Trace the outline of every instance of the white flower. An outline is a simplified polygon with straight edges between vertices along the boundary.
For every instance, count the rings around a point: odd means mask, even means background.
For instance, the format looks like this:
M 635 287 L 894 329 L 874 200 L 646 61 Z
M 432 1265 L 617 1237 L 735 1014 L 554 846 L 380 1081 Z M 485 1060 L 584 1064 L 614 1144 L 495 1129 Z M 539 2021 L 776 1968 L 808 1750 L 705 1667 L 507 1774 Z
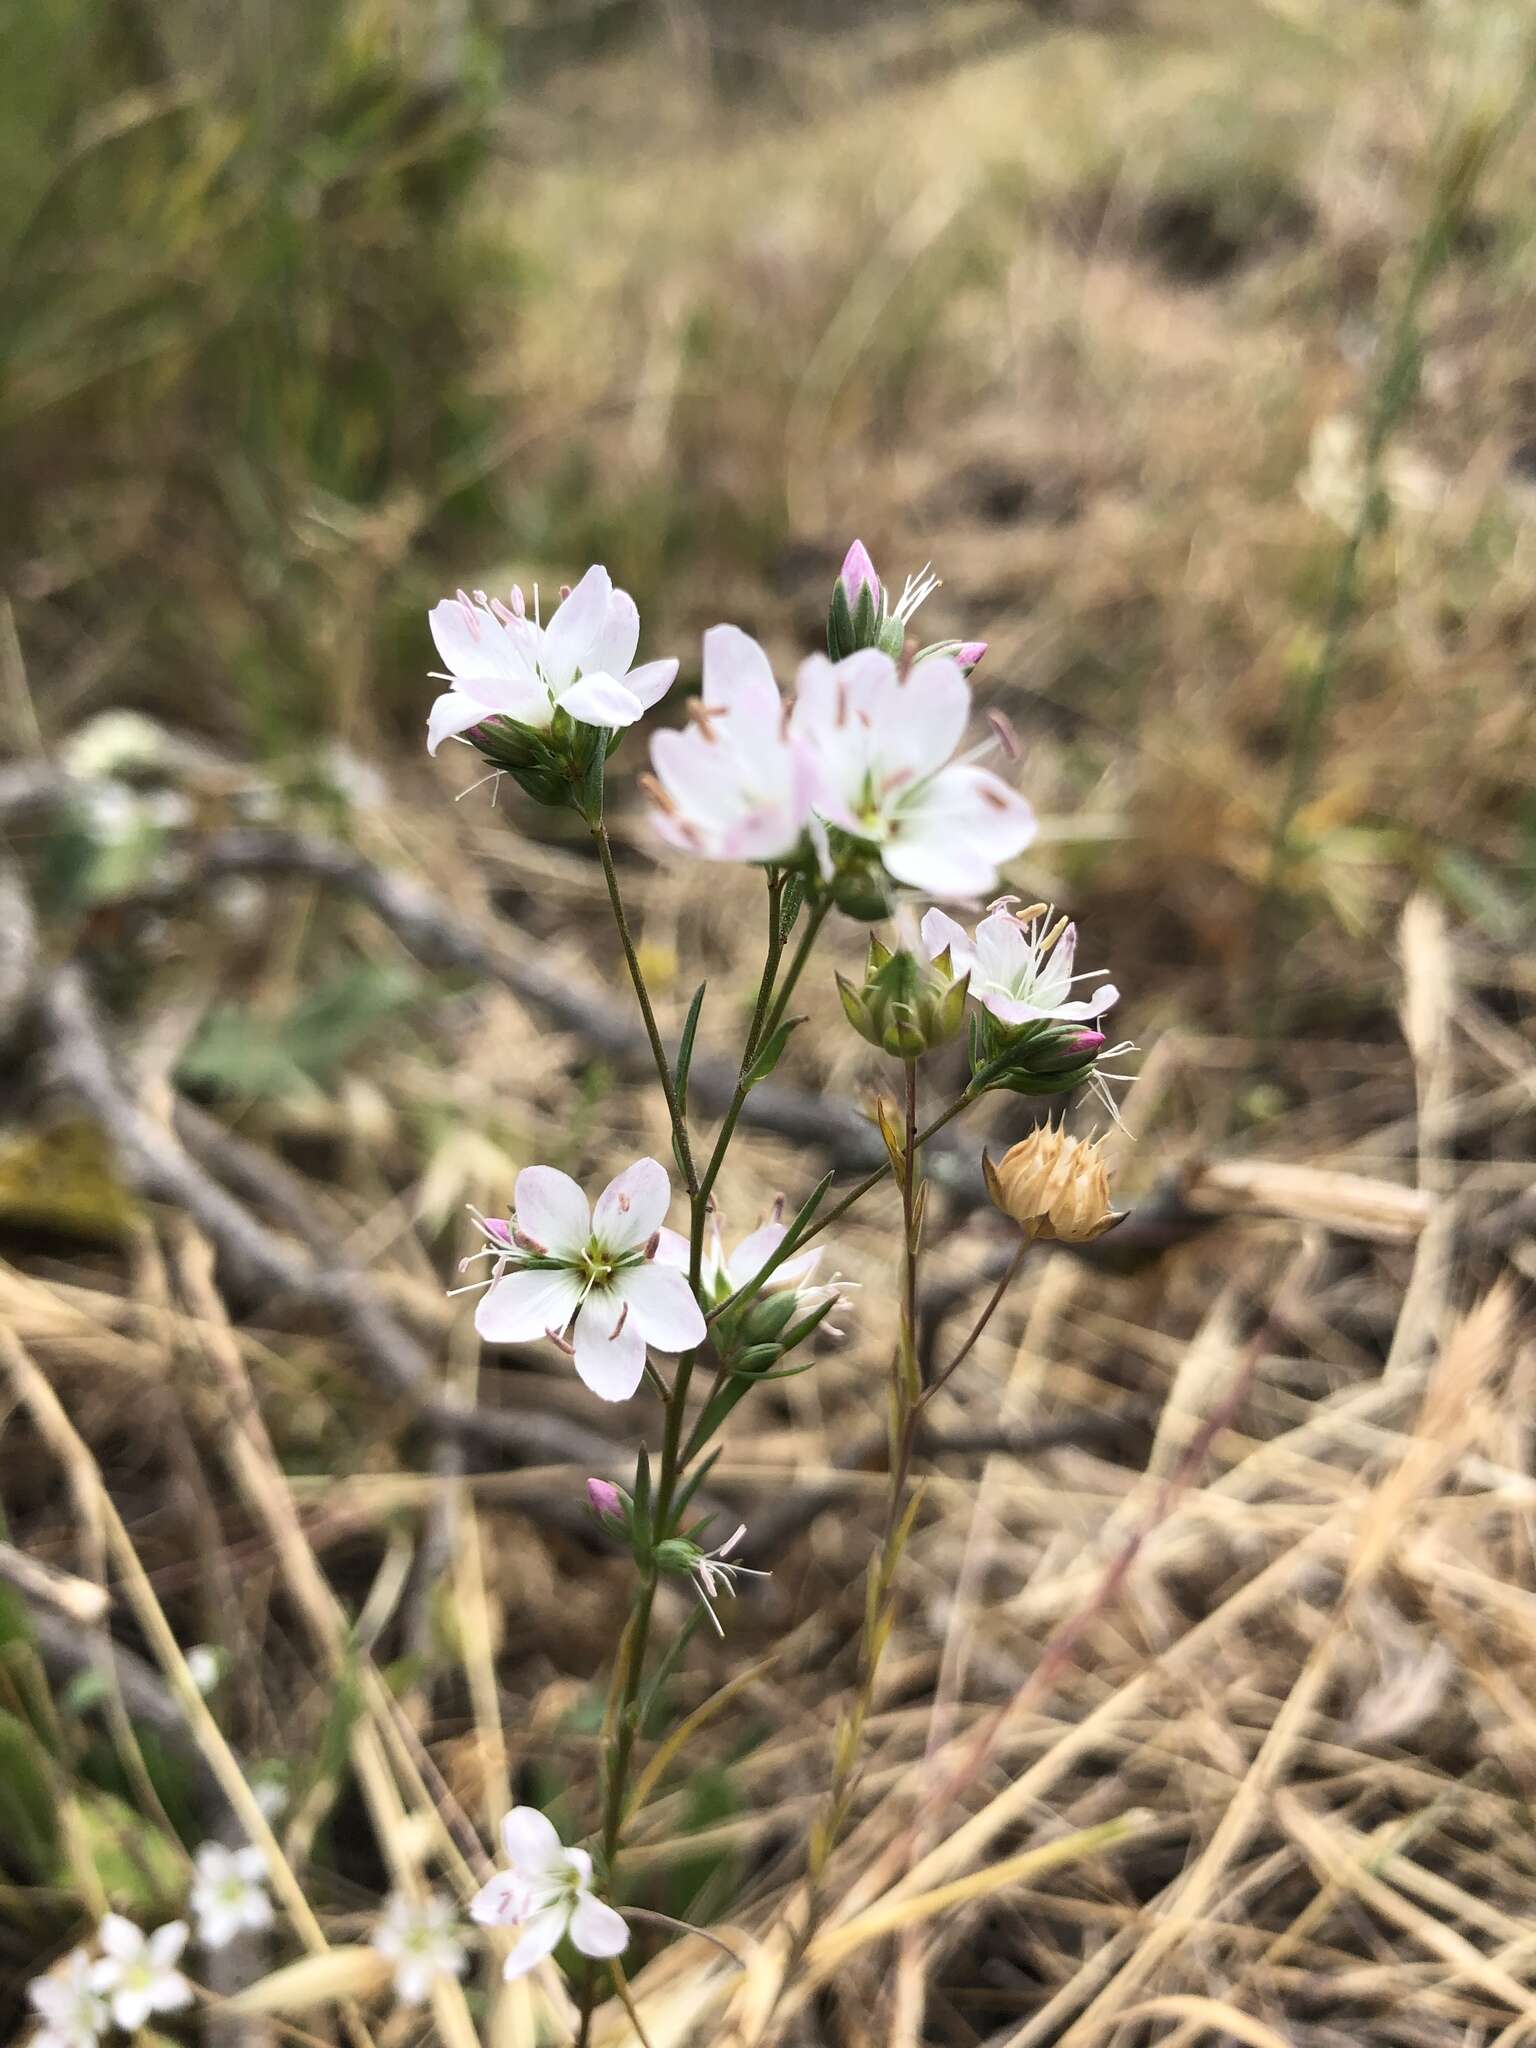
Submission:
M 267 1869 L 264 1851 L 254 1846 L 231 1848 L 209 1841 L 197 1849 L 189 1904 L 197 1922 L 198 1941 L 207 1949 L 221 1949 L 240 1933 L 264 1930 L 273 1923 L 274 1909 L 266 1888 Z
M 725 1542 L 712 1551 L 699 1551 L 690 1569 L 702 1604 L 717 1634 L 723 1637 L 724 1631 L 713 1603 L 723 1593 L 734 1597 L 737 1579 L 747 1576 L 765 1577 L 772 1575 L 766 1570 L 752 1568 L 726 1560 L 746 1533 L 746 1525 L 741 1523 Z
M 33 2048 L 93 2048 L 110 2021 L 106 2004 L 92 1981 L 93 1965 L 84 1947 L 74 1949 L 52 1972 L 32 1980 L 27 1987 L 28 2000 L 44 2024 L 33 2038 Z
M 1035 819 L 1027 803 L 996 776 L 969 759 L 954 760 L 971 711 L 971 690 L 957 663 L 943 655 L 927 659 L 903 676 L 885 653 L 865 648 L 835 665 L 822 656 L 813 656 L 800 668 L 789 733 L 812 753 L 816 778 L 816 809 L 827 824 L 878 848 L 886 871 L 899 883 L 949 897 L 981 894 L 996 886 L 998 865 L 1019 853 L 1034 837 Z
M 787 859 L 801 844 L 810 820 L 814 781 L 808 750 L 787 736 L 785 707 L 766 656 L 758 643 L 736 627 L 720 624 L 703 635 L 702 696 L 690 708 L 691 723 L 686 729 L 657 731 L 650 744 L 654 775 L 646 784 L 653 800 L 652 824 L 660 837 L 673 846 L 710 860 L 768 862 Z
M 456 1913 L 451 1902 L 434 1891 L 418 1903 L 398 1893 L 390 1898 L 374 1932 L 371 1944 L 375 1951 L 395 1963 L 394 1987 L 397 1997 L 406 2004 L 424 2004 L 440 1980 L 461 1975 L 466 1967 L 466 1955 L 457 1937 Z
M 592 1861 L 587 1851 L 564 1848 L 552 1823 L 537 1809 L 524 1806 L 509 1812 L 502 1825 L 503 1844 L 510 1868 L 492 1878 L 473 1899 L 468 1910 L 472 1919 L 481 1926 L 517 1926 L 521 1929 L 503 1967 L 508 1981 L 524 1974 L 549 1954 L 567 1932 L 577 1949 L 591 1958 L 608 1958 L 622 1953 L 629 1940 L 623 1917 L 591 1893 Z
M 540 731 L 550 727 L 557 707 L 578 722 L 605 728 L 629 726 L 666 693 L 678 671 L 675 659 L 632 667 L 639 631 L 638 611 L 630 595 L 614 588 L 606 569 L 594 564 L 563 600 L 545 627 L 526 616 L 520 591 L 514 589 L 510 608 L 480 592 L 440 602 L 429 614 L 429 626 L 452 688 L 433 703 L 428 724 L 428 750 L 434 754 L 443 740 L 490 719 L 505 717 Z
M 144 2025 L 153 2014 L 182 2010 L 192 2002 L 192 1990 L 176 1965 L 189 1936 L 186 1922 L 170 1921 L 148 1936 L 126 1918 L 109 1912 L 101 1922 L 98 1939 L 104 1955 L 91 1966 L 90 1979 L 93 1989 L 106 1995 L 113 2020 L 123 2031 L 131 2033 Z
M 922 943 L 931 960 L 948 948 L 956 974 L 970 973 L 970 993 L 1002 1023 L 1013 1027 L 1044 1020 L 1087 1021 L 1101 1017 L 1118 999 L 1118 989 L 1107 983 L 1081 999 L 1070 994 L 1075 983 L 1100 979 L 1104 969 L 1073 975 L 1077 930 L 1069 921 L 1046 928 L 1044 906 L 1036 906 L 1021 919 L 1010 910 L 1017 898 L 1001 898 L 975 928 L 974 942 L 956 921 L 938 909 L 929 910 L 921 922 Z
M 548 1165 L 524 1168 L 517 1177 L 510 1240 L 497 1225 L 485 1226 L 495 1274 L 475 1313 L 480 1337 L 491 1343 L 528 1343 L 549 1335 L 562 1341 L 574 1322 L 572 1350 L 577 1373 L 593 1393 L 606 1400 L 626 1400 L 635 1390 L 644 1371 L 647 1343 L 674 1354 L 704 1341 L 705 1321 L 684 1274 L 655 1260 L 659 1234 L 672 1198 L 668 1175 L 656 1160 L 644 1157 L 613 1178 L 592 1208 L 576 1182 Z
M 727 1254 L 717 1214 L 713 1215 L 704 1241 L 701 1265 L 701 1291 L 713 1307 L 750 1284 L 783 1242 L 788 1230 L 782 1219 L 782 1201 L 777 1201 L 770 1219 L 746 1235 Z M 770 1275 L 760 1292 L 765 1296 L 792 1292 L 800 1309 L 809 1312 L 829 1301 L 842 1302 L 856 1283 L 845 1281 L 839 1273 L 820 1283 L 814 1279 L 827 1247 L 818 1244 L 783 1261 Z M 656 1254 L 657 1262 L 686 1272 L 690 1262 L 690 1241 L 674 1230 L 662 1229 Z
M 785 860 L 800 847 L 810 820 L 814 783 L 808 751 L 786 734 L 786 713 L 766 652 L 738 627 L 712 627 L 705 635 L 705 678 L 685 731 L 658 731 L 651 740 L 651 822 L 660 839 L 707 860 Z

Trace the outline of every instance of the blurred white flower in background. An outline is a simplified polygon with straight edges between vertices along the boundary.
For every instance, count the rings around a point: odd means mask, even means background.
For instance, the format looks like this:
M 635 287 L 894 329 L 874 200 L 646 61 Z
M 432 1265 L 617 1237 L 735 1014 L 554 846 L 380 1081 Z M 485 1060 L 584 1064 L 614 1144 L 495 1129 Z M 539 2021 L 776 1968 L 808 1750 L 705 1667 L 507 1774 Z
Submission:
M 189 1937 L 185 1921 L 170 1921 L 148 1935 L 121 1915 L 109 1913 L 101 1920 L 98 1937 L 103 1954 L 91 1967 L 90 1980 L 94 1989 L 105 1997 L 115 2024 L 130 2034 L 145 2025 L 152 2015 L 182 2010 L 192 2003 L 192 1988 L 176 1966 Z
M 463 1974 L 467 1957 L 458 1937 L 455 1909 L 450 1901 L 434 1891 L 418 1902 L 396 1893 L 388 1900 L 370 1942 L 375 1951 L 396 1964 L 393 1982 L 396 1995 L 405 2004 L 424 2004 L 440 1981 Z
M 32 1980 L 27 1986 L 27 1999 L 43 2023 L 32 2039 L 32 2048 L 92 2048 L 110 2023 L 106 2003 L 93 1981 L 93 1963 L 84 1947 L 77 1948 L 49 1973 Z
M 189 1903 L 197 1923 L 198 1940 L 206 1949 L 221 1949 L 241 1933 L 261 1931 L 273 1924 L 274 1910 L 267 1888 L 267 1863 L 262 1849 L 252 1846 L 233 1848 L 209 1841 L 197 1849 Z

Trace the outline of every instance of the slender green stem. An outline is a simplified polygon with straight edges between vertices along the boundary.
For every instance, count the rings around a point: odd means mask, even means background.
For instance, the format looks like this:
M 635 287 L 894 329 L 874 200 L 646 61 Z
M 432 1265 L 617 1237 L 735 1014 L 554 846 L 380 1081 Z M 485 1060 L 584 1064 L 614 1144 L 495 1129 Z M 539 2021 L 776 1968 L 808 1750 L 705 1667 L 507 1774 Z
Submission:
M 790 1000 L 832 907 L 831 896 L 823 894 L 813 905 L 807 914 L 803 931 L 770 1012 L 762 1028 L 759 1051 L 782 1022 Z
M 773 990 L 782 951 L 781 912 L 785 878 L 776 872 L 768 880 L 768 940 L 764 967 L 740 1067 L 741 1078 L 702 1179 L 695 1174 L 666 1062 L 625 917 L 605 830 L 600 823 L 593 827 L 621 937 L 686 1166 L 691 1215 L 690 1276 L 696 1292 L 700 1285 L 703 1235 L 711 1194 L 748 1090 L 747 1077 L 758 1052 L 780 1020 L 795 982 L 809 957 L 810 945 L 803 939 L 776 999 Z M 608 1883 L 612 1887 L 626 1819 L 634 1751 L 640 1733 L 639 1706 L 658 1580 L 654 1563 L 643 1568 L 612 1677 L 604 1727 L 605 1779 L 601 1842 Z M 687 1399 L 698 1353 L 683 1353 L 665 1400 L 663 1439 L 652 1511 L 652 1534 L 657 1542 L 669 1535 L 674 1503 L 691 1455 L 703 1446 L 683 1442 Z M 588 2048 L 598 1988 L 596 1971 L 588 1973 L 582 1988 L 578 2048 Z M 817 916 L 807 934 L 812 943 L 822 918 Z
M 817 1215 L 806 1229 L 797 1235 L 788 1236 L 749 1283 L 710 1314 L 711 1321 L 727 1307 L 734 1311 L 748 1305 L 769 1281 L 777 1268 L 814 1238 L 843 1217 L 860 1201 L 891 1177 L 893 1167 L 888 1163 L 867 1175 L 829 1209 Z M 916 1134 L 919 1149 L 974 1101 L 982 1091 L 972 1086 Z
M 627 917 L 606 824 L 600 818 L 590 826 L 601 860 L 612 910 L 670 1118 L 677 1156 L 691 1198 L 696 1192 L 698 1184 L 685 1121 L 676 1094 L 669 1060 L 662 1040 Z
M 697 1291 L 701 1279 L 704 1230 L 706 1226 L 710 1198 L 750 1089 L 749 1076 L 753 1064 L 772 1027 L 767 1020 L 783 944 L 781 921 L 785 875 L 776 870 L 768 882 L 768 930 L 765 957 L 754 1009 L 742 1055 L 737 1085 L 692 1202 L 690 1245 L 690 1278 Z M 792 965 L 791 974 L 798 974 L 798 968 Z

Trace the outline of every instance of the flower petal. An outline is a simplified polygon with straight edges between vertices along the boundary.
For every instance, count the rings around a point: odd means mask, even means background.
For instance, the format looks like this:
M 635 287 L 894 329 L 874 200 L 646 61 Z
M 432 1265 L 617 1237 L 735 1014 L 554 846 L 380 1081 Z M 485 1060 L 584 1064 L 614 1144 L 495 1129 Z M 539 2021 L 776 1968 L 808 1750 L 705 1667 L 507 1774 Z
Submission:
M 439 655 L 450 673 L 457 676 L 488 665 L 482 647 L 486 617 L 480 608 L 458 599 L 446 599 L 437 604 L 428 612 L 428 624 Z
M 545 1909 L 528 1920 L 506 1959 L 503 1968 L 504 1980 L 512 1981 L 524 1975 L 551 1953 L 565 1931 L 568 1922 L 567 1909 L 563 1904 Z
M 595 1959 L 620 1955 L 628 1945 L 628 1932 L 626 1924 L 618 1911 L 587 1892 L 579 1900 L 571 1917 L 570 1931 L 573 1944 L 584 1954 Z
M 561 708 L 572 718 L 589 725 L 606 729 L 627 727 L 643 716 L 645 706 L 627 686 L 604 673 L 595 673 L 583 677 L 560 693 L 557 700 Z
M 691 1259 L 691 1248 L 689 1239 L 676 1231 L 663 1226 L 658 1233 L 659 1240 L 654 1262 L 687 1272 Z
M 577 1257 L 585 1250 L 592 1231 L 591 1211 L 584 1192 L 570 1176 L 550 1166 L 536 1165 L 522 1169 L 517 1176 L 513 1197 L 517 1229 L 553 1257 Z
M 882 703 L 884 729 L 879 734 L 880 757 L 887 770 L 907 769 L 915 776 L 931 774 L 948 764 L 965 731 L 971 708 L 971 690 L 959 668 L 947 658 L 932 658 L 914 671 Z
M 957 977 L 973 968 L 976 956 L 970 939 L 961 925 L 941 910 L 933 907 L 923 916 L 920 928 L 921 939 L 928 958 L 934 961 L 947 947 Z
M 458 735 L 494 715 L 486 706 L 454 689 L 436 698 L 429 713 L 427 732 L 428 753 L 435 756 L 445 738 Z
M 476 1925 L 492 1927 L 516 1925 L 527 1917 L 529 1906 L 529 1890 L 526 1880 L 511 1870 L 497 1873 L 473 1896 L 468 1908 L 469 1917 Z
M 494 1344 L 517 1344 L 535 1342 L 550 1332 L 564 1332 L 581 1300 L 582 1283 L 580 1277 L 568 1268 L 523 1268 L 502 1275 L 483 1295 L 474 1314 L 475 1329 L 484 1341 Z
M 589 653 L 588 666 L 617 678 L 627 678 L 638 646 L 639 630 L 638 610 L 629 592 L 614 588 L 611 592 L 601 629 Z
M 193 1993 L 187 1980 L 180 1972 L 172 1971 L 160 1976 L 155 1985 L 153 1995 L 154 2010 L 161 2012 L 180 2011 L 193 2003 Z
M 766 654 L 757 641 L 736 626 L 723 624 L 708 629 L 702 639 L 702 686 L 705 705 L 726 711 L 736 727 L 757 742 L 779 743 L 784 706 Z
M 185 1948 L 189 1932 L 187 1924 L 179 1919 L 164 1924 L 151 1935 L 148 1942 L 148 1954 L 157 1967 L 167 1968 L 176 1962 Z
M 650 1262 L 624 1269 L 615 1275 L 608 1291 L 626 1305 L 644 1340 L 667 1352 L 681 1352 L 703 1342 L 706 1334 L 705 1321 L 684 1274 L 671 1267 Z
M 134 2033 L 146 2023 L 154 2009 L 151 1995 L 148 1991 L 135 1988 L 118 1990 L 110 2000 L 112 2015 L 118 2027 L 126 2033 Z
M 646 1341 L 634 1316 L 622 1313 L 623 1307 L 609 1288 L 590 1294 L 576 1323 L 574 1364 L 579 1377 L 592 1393 L 607 1401 L 625 1400 L 634 1394 L 645 1369 Z M 686 1280 L 675 1273 L 671 1276 L 686 1288 Z
M 622 675 L 623 684 L 638 700 L 645 709 L 651 708 L 665 695 L 675 681 L 679 664 L 674 657 L 644 664 Z
M 542 634 L 541 663 L 546 681 L 557 696 L 571 683 L 579 668 L 586 665 L 606 625 L 612 585 L 606 568 L 594 564 L 559 605 Z
M 107 1957 L 122 1960 L 136 1959 L 145 1947 L 145 1936 L 134 1923 L 115 1913 L 108 1913 L 101 1921 L 98 1932 L 99 1945 Z
M 671 1203 L 670 1179 L 664 1167 L 649 1155 L 634 1162 L 614 1178 L 600 1194 L 593 1210 L 592 1232 L 605 1251 L 615 1255 L 639 1249 L 662 1226 Z
M 527 1877 L 538 1876 L 553 1867 L 565 1853 L 556 1827 L 541 1810 L 533 1806 L 521 1805 L 506 1813 L 501 1826 L 502 1843 L 509 1862 L 520 1875 Z
M 770 1222 L 761 1225 L 738 1243 L 728 1257 L 727 1272 L 733 1290 L 738 1290 L 754 1278 L 767 1260 L 777 1249 L 787 1234 L 787 1225 Z

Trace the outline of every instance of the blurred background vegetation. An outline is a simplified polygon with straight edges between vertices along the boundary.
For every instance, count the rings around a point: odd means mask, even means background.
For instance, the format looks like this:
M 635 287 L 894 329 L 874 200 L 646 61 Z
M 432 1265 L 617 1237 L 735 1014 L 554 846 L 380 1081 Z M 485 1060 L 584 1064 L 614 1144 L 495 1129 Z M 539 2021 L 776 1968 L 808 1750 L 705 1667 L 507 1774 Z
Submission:
M 951 5 L 644 0 L 35 0 L 11 13 L 0 91 L 0 588 L 0 755 L 105 785 L 61 809 L 0 820 L 43 910 L 45 953 L 81 949 L 149 1067 L 286 1160 L 439 1351 L 459 1202 L 504 1206 L 511 1172 L 535 1152 L 578 1170 L 657 1135 L 604 1056 L 427 973 L 310 893 L 252 904 L 230 887 L 206 918 L 153 897 L 166 858 L 232 821 L 319 827 L 514 925 L 518 947 L 614 981 L 591 865 L 560 820 L 453 806 L 468 756 L 426 762 L 427 606 L 453 586 L 559 585 L 598 559 L 640 600 L 646 656 L 677 652 L 693 687 L 700 629 L 726 617 L 763 636 L 784 675 L 820 639 L 830 578 L 855 532 L 894 582 L 929 558 L 945 579 L 923 626 L 990 642 L 977 697 L 1009 715 L 1044 830 L 1018 885 L 1076 910 L 1142 1044 L 1197 1034 L 1152 1164 L 1219 1141 L 1381 1164 L 1416 1085 L 1395 1044 L 1400 911 L 1421 890 L 1463 937 L 1496 1048 L 1529 1010 L 1536 852 L 1536 153 L 1525 128 L 1531 9 L 1473 0 L 954 0 Z M 87 1833 L 106 1893 L 138 1910 L 175 1903 L 173 1836 L 197 1833 L 174 1762 L 141 1739 L 170 1827 L 125 1822 L 143 1788 L 94 1723 L 90 1684 L 48 1705 L 10 1665 L 0 1981 L 66 1938 L 91 1887 L 60 1875 Z M 156 1299 L 144 1216 L 91 1135 L 16 1068 L 0 1086 L 0 1238 L 26 1271 L 113 1300 Z M 492 1588 L 516 1587 L 502 1679 L 541 1734 L 524 1791 L 580 1803 L 614 1595 L 536 1515 L 488 1563 Z M 261 1610 L 233 1646 L 258 1702 L 228 1709 L 246 1750 L 284 1771 L 343 1915 L 385 1883 L 347 1802 L 348 1693 L 328 1695 Z M 124 1415 L 108 1350 L 68 1355 L 77 1412 L 190 1642 L 216 1635 L 229 1582 L 184 1567 L 223 1512 Z M 742 879 L 648 868 L 630 744 L 616 799 L 654 980 L 675 1021 L 705 960 L 725 1019 L 745 980 Z M 261 1358 L 287 1472 L 354 1476 L 399 1464 L 398 1421 L 299 1317 Z M 392 1651 L 391 1680 L 418 1706 L 460 1653 L 464 1614 L 429 1580 Z M 75 1510 L 23 1432 L 5 1484 L 10 1533 L 70 1563 Z M 357 1606 L 417 1522 L 410 1497 L 347 1522 L 326 1567 Z M 784 1075 L 856 1099 L 872 1071 L 824 1001 Z M 730 1834 L 646 1894 L 672 1911 L 721 1911 L 746 1866 Z M 1132 1415 L 1115 1455 L 1139 1474 L 1148 1426 L 1136 1403 L 1175 1372 L 1158 1348 L 1095 1366 Z M 705 1830 L 749 1805 L 724 1762 L 687 1779 L 672 1824 Z M 469 1804 L 485 1781 L 454 1678 L 440 1764 Z M 1197 1285 L 1125 1310 L 1186 1340 L 1207 1297 Z M 1374 1371 L 1392 1340 L 1355 1297 L 1347 1371 Z M 784 1146 L 735 1195 L 739 1210 L 805 1166 Z M 803 1586 L 855 1587 L 860 1566 L 822 1553 Z M 1509 1182 L 1530 1141 L 1475 1139 Z M 829 1426 L 793 1394 L 794 1457 Z M 67 1754 L 83 1806 L 58 1802 Z

